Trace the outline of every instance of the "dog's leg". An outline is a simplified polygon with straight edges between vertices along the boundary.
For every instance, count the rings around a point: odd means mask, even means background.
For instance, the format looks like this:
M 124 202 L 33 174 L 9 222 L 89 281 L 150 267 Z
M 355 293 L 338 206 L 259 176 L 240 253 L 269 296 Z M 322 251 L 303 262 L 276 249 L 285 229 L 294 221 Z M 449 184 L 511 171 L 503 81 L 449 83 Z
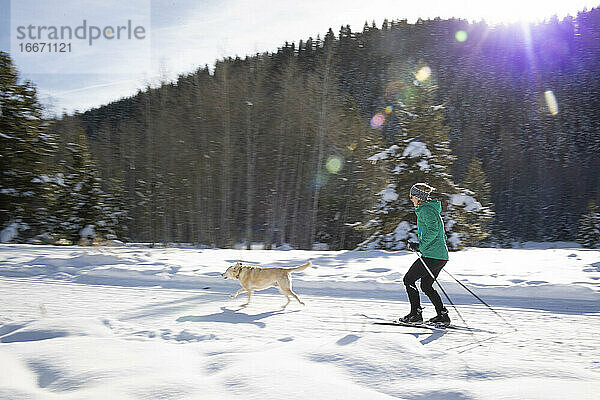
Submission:
M 235 298 L 236 297 L 240 294 L 246 291 L 247 291 L 247 289 L 242 287 L 241 289 L 240 289 L 235 293 L 229 296 L 232 298 Z
M 291 289 L 290 287 L 289 292 L 300 304 L 304 306 L 306 304 L 302 302 L 298 297 Z
M 286 296 L 287 300 L 286 304 L 281 308 L 284 309 L 289 305 L 290 301 L 290 299 L 287 293 L 282 293 Z
M 252 292 L 253 291 L 249 290 L 247 292 L 248 299 L 247 303 L 246 303 L 242 306 L 246 306 L 250 304 L 251 296 L 252 296 Z
M 289 304 L 290 300 L 289 295 L 293 296 L 301 305 L 305 305 L 292 290 L 291 287 L 291 280 L 289 276 L 285 276 L 284 278 L 278 281 L 280 287 L 283 294 L 287 297 L 288 301 L 284 307 L 285 308 Z

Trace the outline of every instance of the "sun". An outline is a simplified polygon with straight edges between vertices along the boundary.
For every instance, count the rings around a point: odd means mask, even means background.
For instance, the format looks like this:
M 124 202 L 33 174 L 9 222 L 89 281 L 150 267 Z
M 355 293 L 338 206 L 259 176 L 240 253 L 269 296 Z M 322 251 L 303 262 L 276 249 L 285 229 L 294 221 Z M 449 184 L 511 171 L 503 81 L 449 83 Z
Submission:
M 485 1 L 473 2 L 471 12 L 475 17 L 475 19 L 485 19 L 488 23 L 493 24 L 522 22 L 531 23 L 540 22 L 549 19 L 554 15 L 561 19 L 568 15 L 575 16 L 577 12 L 587 7 L 589 9 L 595 6 L 592 1 L 574 0 L 513 0 L 491 1 Z

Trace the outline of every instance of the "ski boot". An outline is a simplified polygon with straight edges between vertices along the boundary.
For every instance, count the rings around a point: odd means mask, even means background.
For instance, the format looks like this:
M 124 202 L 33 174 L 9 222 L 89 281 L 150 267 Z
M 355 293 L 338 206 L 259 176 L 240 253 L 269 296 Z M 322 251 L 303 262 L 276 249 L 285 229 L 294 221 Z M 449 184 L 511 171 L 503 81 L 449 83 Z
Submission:
M 421 309 L 416 310 L 418 311 L 413 311 L 404 317 L 400 318 L 399 317 L 399 322 L 403 323 L 414 324 L 422 324 L 423 322 L 422 312 Z
M 437 325 L 449 326 L 451 322 L 450 318 L 446 309 L 441 310 L 443 311 L 438 312 L 438 314 L 434 317 L 428 320 L 428 324 Z

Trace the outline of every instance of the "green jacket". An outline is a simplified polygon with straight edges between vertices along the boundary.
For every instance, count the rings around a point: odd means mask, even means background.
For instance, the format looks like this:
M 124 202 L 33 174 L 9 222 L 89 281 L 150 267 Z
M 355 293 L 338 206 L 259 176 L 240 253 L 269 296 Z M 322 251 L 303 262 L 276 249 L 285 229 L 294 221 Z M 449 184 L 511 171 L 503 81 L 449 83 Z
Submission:
M 449 260 L 448 251 L 446 243 L 447 237 L 445 233 L 444 225 L 441 216 L 441 204 L 439 200 L 435 199 L 423 203 L 416 208 L 415 212 L 417 216 L 417 222 L 419 245 L 419 250 L 424 257 L 443 260 Z

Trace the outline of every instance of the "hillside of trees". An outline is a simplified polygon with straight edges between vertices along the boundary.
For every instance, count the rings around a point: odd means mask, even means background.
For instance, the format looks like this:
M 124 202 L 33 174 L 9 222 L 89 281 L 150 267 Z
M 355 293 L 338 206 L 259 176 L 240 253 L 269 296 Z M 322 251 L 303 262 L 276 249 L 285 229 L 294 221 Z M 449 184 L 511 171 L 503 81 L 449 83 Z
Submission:
M 477 237 L 490 243 L 504 243 L 514 240 L 575 240 L 580 234 L 580 220 L 600 198 L 600 8 L 560 20 L 554 18 L 538 25 L 489 25 L 456 20 L 385 21 L 381 27 L 368 23 L 358 32 L 345 25 L 338 32 L 283 45 L 277 52 L 224 59 L 170 82 L 141 90 L 135 95 L 83 113 L 63 116 L 42 129 L 55 140 L 51 166 L 65 159 L 70 143 L 83 143 L 82 131 L 98 173 L 101 193 L 116 193 L 108 210 L 128 210 L 126 239 L 150 242 L 187 242 L 226 247 L 240 242 L 289 243 L 296 248 L 309 248 L 319 241 L 333 248 L 354 248 L 372 234 L 366 227 L 383 189 L 399 177 L 384 163 L 367 159 L 395 145 L 406 145 L 410 138 L 422 140 L 428 148 L 446 153 L 441 170 L 452 181 L 444 186 L 472 194 L 487 211 L 485 225 L 457 224 L 466 232 L 477 228 Z M 412 112 L 424 87 L 430 98 L 427 106 L 441 116 L 429 119 Z M 5 225 L 14 219 L 5 212 L 1 222 Z

